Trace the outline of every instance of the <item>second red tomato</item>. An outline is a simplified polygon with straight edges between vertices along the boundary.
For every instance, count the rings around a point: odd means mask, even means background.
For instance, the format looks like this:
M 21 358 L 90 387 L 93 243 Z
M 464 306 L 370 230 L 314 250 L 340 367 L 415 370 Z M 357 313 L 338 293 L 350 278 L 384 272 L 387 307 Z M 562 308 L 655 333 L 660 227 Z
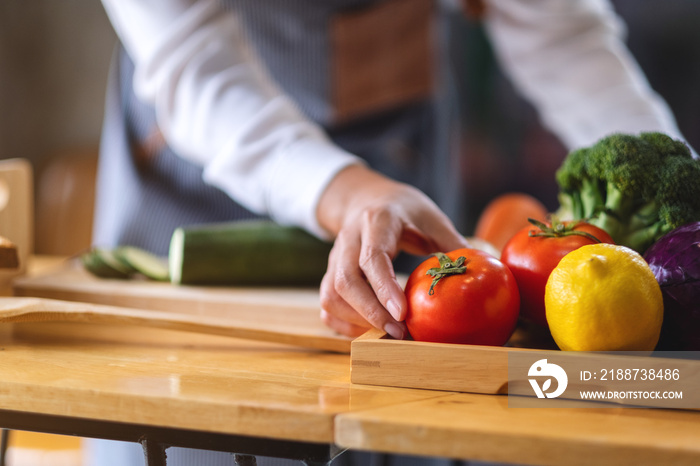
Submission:
M 585 222 L 562 223 L 557 222 L 545 224 L 533 225 L 523 228 L 506 243 L 502 252 L 501 261 L 509 267 L 517 281 L 521 300 L 521 315 L 526 319 L 542 326 L 547 326 L 544 302 L 545 287 L 550 274 L 564 256 L 570 252 L 584 245 L 600 242 L 607 243 L 613 243 L 612 239 L 604 230 Z

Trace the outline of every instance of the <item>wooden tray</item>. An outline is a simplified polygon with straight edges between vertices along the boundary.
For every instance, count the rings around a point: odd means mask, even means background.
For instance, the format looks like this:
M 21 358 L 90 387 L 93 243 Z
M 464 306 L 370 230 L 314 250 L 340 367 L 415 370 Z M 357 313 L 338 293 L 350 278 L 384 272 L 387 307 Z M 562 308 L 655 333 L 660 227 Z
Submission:
M 505 347 L 449 344 L 396 340 L 379 330 L 372 330 L 354 340 L 351 345 L 351 382 L 361 384 L 485 394 L 520 395 L 542 402 L 566 400 L 538 400 L 531 384 L 528 375 L 535 362 L 545 359 L 566 369 L 568 376 L 568 388 L 559 398 L 580 400 L 579 391 L 611 390 L 609 381 L 601 381 L 604 370 L 608 378 L 610 370 L 633 368 L 641 370 L 676 367 L 683 380 L 684 401 L 677 406 L 684 409 L 700 409 L 700 354 L 683 353 L 684 359 L 673 358 L 681 353 L 655 354 L 639 352 L 615 353 L 588 353 L 559 351 L 552 340 L 530 329 L 520 328 Z M 667 401 L 661 401 L 629 398 L 614 401 L 621 404 L 640 406 L 676 407 Z M 641 383 L 641 374 L 638 380 L 616 381 L 613 389 L 617 391 L 639 391 L 650 387 Z M 669 380 L 668 389 L 678 388 L 679 381 Z M 584 370 L 589 372 L 584 381 Z
M 353 340 L 351 347 L 351 356 L 352 366 L 351 379 L 353 383 L 391 386 L 489 394 L 508 394 L 508 354 L 512 351 L 532 351 L 555 350 L 554 344 L 543 338 L 541 343 L 527 338 L 524 332 L 517 332 L 505 347 L 446 344 L 400 340 L 395 340 L 382 331 L 374 329 Z M 526 347 L 537 345 L 538 349 Z

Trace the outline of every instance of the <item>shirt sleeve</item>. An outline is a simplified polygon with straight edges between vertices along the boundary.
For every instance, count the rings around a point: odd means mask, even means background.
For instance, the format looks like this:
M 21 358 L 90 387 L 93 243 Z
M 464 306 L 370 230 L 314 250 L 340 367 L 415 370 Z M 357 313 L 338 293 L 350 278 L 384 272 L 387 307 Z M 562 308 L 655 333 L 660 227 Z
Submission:
M 521 93 L 535 105 L 545 126 L 551 130 L 571 149 L 589 145 L 608 134 L 619 132 L 636 134 L 642 131 L 662 131 L 675 138 L 684 139 L 666 102 L 652 90 L 646 78 L 624 43 L 625 26 L 607 0 L 489 0 L 486 6 L 485 25 L 500 63 Z
M 335 175 L 348 165 L 361 163 L 360 159 L 333 144 L 318 125 L 306 118 L 270 77 L 248 43 L 241 23 L 235 13 L 223 11 L 217 0 L 103 0 L 104 7 L 121 41 L 135 64 L 134 89 L 138 97 L 154 106 L 158 125 L 170 147 L 182 157 L 203 167 L 204 181 L 221 189 L 242 205 L 254 212 L 268 215 L 279 223 L 298 225 L 321 237 L 329 237 L 317 222 L 316 209 L 321 194 Z

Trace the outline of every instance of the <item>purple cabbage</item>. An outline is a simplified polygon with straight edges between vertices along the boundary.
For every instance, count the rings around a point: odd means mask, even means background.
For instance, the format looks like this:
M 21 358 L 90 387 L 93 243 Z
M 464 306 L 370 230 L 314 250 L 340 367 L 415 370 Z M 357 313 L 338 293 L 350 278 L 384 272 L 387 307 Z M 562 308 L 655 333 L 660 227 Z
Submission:
M 644 253 L 644 257 L 649 264 L 662 290 L 664 301 L 664 320 L 657 350 L 666 351 L 700 351 L 700 222 L 695 222 L 677 228 L 666 234 L 656 242 Z

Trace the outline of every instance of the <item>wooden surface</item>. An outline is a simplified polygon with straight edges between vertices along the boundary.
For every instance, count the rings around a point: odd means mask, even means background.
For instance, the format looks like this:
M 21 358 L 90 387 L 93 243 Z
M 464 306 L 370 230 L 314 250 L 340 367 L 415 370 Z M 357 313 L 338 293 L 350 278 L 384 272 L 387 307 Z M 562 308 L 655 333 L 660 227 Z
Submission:
M 534 397 L 534 392 L 527 379 L 532 365 L 541 360 L 560 365 L 569 376 L 565 392 L 558 397 L 579 400 L 581 391 L 599 390 L 634 391 L 644 389 L 643 382 L 633 379 L 602 382 L 598 377 L 601 368 L 631 368 L 661 371 L 671 367 L 679 372 L 682 382 L 669 381 L 665 387 L 660 382 L 645 389 L 684 389 L 683 400 L 668 400 L 651 398 L 639 399 L 625 398 L 615 401 L 620 404 L 683 409 L 698 409 L 700 405 L 700 359 L 660 357 L 661 353 L 653 357 L 643 352 L 602 353 L 598 352 L 567 352 L 558 350 L 524 328 L 519 328 L 505 347 L 450 344 L 395 340 L 382 331 L 372 330 L 354 340 L 351 346 L 352 382 L 393 387 L 416 388 L 472 393 L 520 395 Z M 580 371 L 590 371 L 591 379 L 580 380 Z
M 508 372 L 508 353 L 506 348 L 498 347 L 477 347 L 462 345 L 447 345 L 423 342 L 394 340 L 379 330 L 372 330 L 354 340 L 351 347 L 352 374 L 352 382 L 364 384 L 460 391 L 491 394 L 507 394 Z
M 36 253 L 58 255 L 73 255 L 90 248 L 93 227 L 98 149 L 91 147 L 81 149 L 72 149 L 68 152 L 52 154 L 46 157 L 41 169 L 37 172 L 36 187 L 36 210 L 35 247 Z
M 505 347 L 481 346 L 394 340 L 381 330 L 374 329 L 355 339 L 351 346 L 352 382 L 365 384 L 491 394 L 507 394 L 509 378 L 508 369 L 510 351 L 521 351 L 537 353 L 541 351 L 556 351 L 557 347 L 549 335 L 544 335 L 540 329 L 529 328 L 524 325 L 511 338 Z
M 100 279 L 87 273 L 76 259 L 71 259 L 46 268 L 40 273 L 16 279 L 13 284 L 15 296 L 36 297 L 159 311 L 190 316 L 196 319 L 206 320 L 208 324 L 218 323 L 227 327 L 230 331 L 237 330 L 237 336 L 268 341 L 276 341 L 313 348 L 349 353 L 351 340 L 328 329 L 319 319 L 320 301 L 317 288 L 252 288 L 177 286 L 166 283 L 143 280 Z
M 313 442 L 333 442 L 333 420 L 338 414 L 440 396 L 445 394 L 421 390 L 401 390 L 350 384 L 349 355 L 295 348 L 288 346 L 206 335 L 124 326 L 110 326 L 70 323 L 40 324 L 14 324 L 12 333 L 0 334 L 0 353 L 2 360 L 0 383 L 0 409 L 224 433 Z
M 569 405 L 553 408 L 508 408 L 508 397 L 351 384 L 349 355 L 215 336 L 129 326 L 112 326 L 71 323 L 24 323 L 0 328 L 0 409 L 180 428 L 288 440 L 335 443 L 341 447 L 375 451 L 530 464 L 700 464 L 700 413 L 693 411 L 627 408 L 608 404 L 573 408 Z
M 0 269 L 17 269 L 19 266 L 19 257 L 16 245 L 8 239 L 0 235 Z
M 350 383 L 350 356 L 243 340 L 187 333 L 116 326 L 112 327 L 74 324 L 15 324 L 11 335 L 0 336 L 3 375 L 0 379 L 0 408 L 23 411 L 290 440 L 337 443 L 340 447 L 375 451 L 536 464 L 699 464 L 700 454 L 700 412 L 624 408 L 599 405 L 595 408 L 508 408 L 508 397 L 380 387 Z
M 5 288 L 11 279 L 26 271 L 26 263 L 33 250 L 33 175 L 30 163 L 23 159 L 6 159 L 0 161 L 0 236 L 4 236 L 17 246 L 19 261 L 19 267 L 14 270 L 0 270 L 0 288 Z
M 610 405 L 599 405 L 594 408 L 508 408 L 508 397 L 471 394 L 452 394 L 445 397 L 422 400 L 360 412 L 347 413 L 336 418 L 335 438 L 337 445 L 348 448 L 408 454 L 429 455 L 533 465 L 700 465 L 700 413 L 674 410 L 621 408 Z
M 347 353 L 351 340 L 336 335 L 304 334 L 305 328 L 294 329 L 287 325 L 276 325 L 272 322 L 261 320 L 258 325 L 239 325 L 234 317 L 208 317 L 204 315 L 195 316 L 170 312 L 126 308 L 41 298 L 19 297 L 11 298 L 0 298 L 0 324 L 15 323 L 56 321 L 75 322 L 109 325 L 127 325 L 157 328 L 216 335 L 288 344 L 305 347 Z

